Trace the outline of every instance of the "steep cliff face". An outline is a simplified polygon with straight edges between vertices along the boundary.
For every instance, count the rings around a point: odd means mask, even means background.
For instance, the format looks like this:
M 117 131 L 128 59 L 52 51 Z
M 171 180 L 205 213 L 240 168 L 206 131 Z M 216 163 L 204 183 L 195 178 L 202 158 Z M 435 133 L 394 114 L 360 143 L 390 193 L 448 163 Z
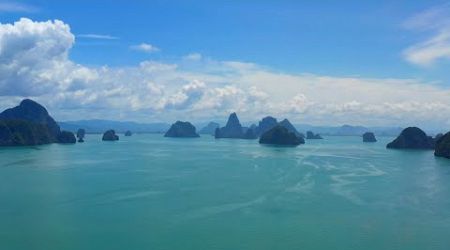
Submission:
M 0 145 L 5 146 L 14 146 L 37 145 L 58 142 L 58 139 L 61 132 L 59 127 L 57 124 L 44 107 L 36 102 L 29 99 L 25 99 L 18 106 L 6 110 L 0 113 Z
M 242 138 L 244 137 L 244 133 L 242 125 L 241 125 L 237 116 L 236 113 L 231 113 L 225 126 L 226 127 L 217 128 L 215 134 L 215 138 Z

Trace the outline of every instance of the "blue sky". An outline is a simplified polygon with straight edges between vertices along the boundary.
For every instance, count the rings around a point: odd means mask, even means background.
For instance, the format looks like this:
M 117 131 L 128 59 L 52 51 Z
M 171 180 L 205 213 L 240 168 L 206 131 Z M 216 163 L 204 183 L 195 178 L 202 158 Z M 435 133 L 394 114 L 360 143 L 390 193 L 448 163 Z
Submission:
M 185 73 L 179 84 L 179 90 L 188 85 L 188 80 L 198 80 L 205 83 L 208 88 L 226 82 L 234 86 L 241 87 L 242 76 L 239 80 L 232 78 L 211 83 L 207 80 L 216 75 L 228 74 L 213 68 L 224 62 L 252 63 L 260 71 L 295 76 L 311 74 L 319 79 L 323 77 L 350 78 L 358 80 L 377 79 L 384 83 L 386 79 L 419 82 L 420 86 L 436 85 L 446 92 L 450 86 L 449 61 L 445 49 L 439 44 L 441 51 L 431 59 L 415 51 L 425 46 L 429 40 L 448 30 L 448 21 L 436 28 L 424 28 L 419 25 L 409 25 L 412 19 L 437 9 L 448 9 L 449 5 L 446 1 L 250 1 L 63 1 L 32 1 L 0 1 L 0 16 L 2 24 L 13 23 L 24 17 L 36 22 L 58 19 L 70 26 L 70 33 L 75 36 L 75 41 L 67 47 L 68 61 L 98 70 L 102 66 L 121 70 L 136 67 L 147 61 L 168 65 L 177 65 L 177 70 Z M 203 60 L 189 63 L 182 59 L 190 54 L 200 55 Z M 435 15 L 435 19 L 446 20 L 444 12 Z M 362 102 L 349 96 L 345 103 Z M 74 118 L 66 112 L 61 114 L 62 119 Z M 197 74 L 197 79 L 183 78 L 187 75 Z M 387 119 L 379 124 L 394 124 Z M 233 108 L 228 108 L 216 114 L 223 114 Z M 172 84 L 172 93 L 176 90 L 178 85 Z M 360 123 L 371 123 L 371 121 L 355 120 Z M 140 114 L 129 118 L 142 119 Z M 318 123 L 326 123 L 323 119 L 317 119 Z M 169 84 L 156 82 L 157 86 Z M 198 115 L 199 119 L 208 119 L 204 116 Z M 146 51 L 139 45 L 146 45 Z M 345 101 L 336 99 L 336 103 Z M 169 96 L 171 91 L 164 91 Z M 54 107 L 68 108 L 60 105 Z
M 369 77 L 434 77 L 438 80 L 450 80 L 448 74 L 438 68 L 423 70 L 403 60 L 401 52 L 406 47 L 420 40 L 421 35 L 407 30 L 403 26 L 403 22 L 412 15 L 432 6 L 443 4 L 444 1 L 189 1 L 20 1 L 37 9 L 27 13 L 2 13 L 2 22 L 12 22 L 25 15 L 35 20 L 59 19 L 70 24 L 73 34 L 101 34 L 117 37 L 117 40 L 107 40 L 91 39 L 79 37 L 75 46 L 71 53 L 71 58 L 80 63 L 99 65 L 121 65 L 136 64 L 145 59 L 172 60 L 187 53 L 198 52 L 220 60 L 234 60 L 254 62 L 271 67 L 278 70 L 292 72 L 307 72 L 334 75 L 361 75 Z M 161 53 L 148 54 L 130 53 L 129 46 L 144 41 L 161 48 Z

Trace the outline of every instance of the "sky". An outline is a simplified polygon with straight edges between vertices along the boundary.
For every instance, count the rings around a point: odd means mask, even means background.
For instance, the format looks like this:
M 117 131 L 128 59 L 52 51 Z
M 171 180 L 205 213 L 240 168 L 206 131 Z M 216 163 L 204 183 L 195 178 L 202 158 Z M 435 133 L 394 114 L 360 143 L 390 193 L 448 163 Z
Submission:
M 205 121 L 224 121 L 230 112 L 237 112 L 242 121 L 256 121 L 267 115 L 289 119 L 293 122 L 320 125 L 409 126 L 414 125 L 437 129 L 450 128 L 450 1 L 282 1 L 249 0 L 233 1 L 54 1 L 49 0 L 21 1 L 0 1 L 0 109 L 15 106 L 22 98 L 31 98 L 43 104 L 56 120 L 104 119 L 146 122 L 172 122 L 176 120 Z

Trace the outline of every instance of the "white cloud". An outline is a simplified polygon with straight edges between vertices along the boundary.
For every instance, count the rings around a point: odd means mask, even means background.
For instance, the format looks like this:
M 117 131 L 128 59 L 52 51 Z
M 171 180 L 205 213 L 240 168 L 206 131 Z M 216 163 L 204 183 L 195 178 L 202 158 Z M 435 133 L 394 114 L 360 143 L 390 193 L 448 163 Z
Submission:
M 83 38 L 93 39 L 108 40 L 118 40 L 119 38 L 114 36 L 101 34 L 80 34 L 76 37 Z
M 0 12 L 27 12 L 29 13 L 39 11 L 37 10 L 39 9 L 34 6 L 26 4 L 15 2 L 6 1 L 4 2 L 0 2 Z
M 176 63 L 168 63 L 161 61 L 143 61 L 138 66 L 118 67 L 87 67 L 71 61 L 68 56 L 75 41 L 69 26 L 61 21 L 34 22 L 28 19 L 22 19 L 12 24 L 0 24 L 0 108 L 10 107 L 22 97 L 31 97 L 47 106 L 57 120 L 98 118 L 146 121 L 170 121 L 181 119 L 193 121 L 226 118 L 229 112 L 237 111 L 243 121 L 255 121 L 266 115 L 289 118 L 293 122 L 326 124 L 400 125 L 436 124 L 445 127 L 449 119 L 443 115 L 450 113 L 450 89 L 414 79 L 365 78 L 361 77 L 338 77 L 308 74 L 291 74 L 281 73 L 253 63 L 206 60 L 200 60 L 193 63 L 182 58 Z
M 191 53 L 183 57 L 183 59 L 188 60 L 194 61 L 198 61 L 202 59 L 202 55 L 199 53 Z
M 430 32 L 432 33 L 431 37 L 408 48 L 403 52 L 405 59 L 411 63 L 421 66 L 430 66 L 440 60 L 446 60 L 450 59 L 450 5 L 446 4 L 429 9 L 412 17 L 405 23 L 405 27 L 414 30 L 422 32 Z
M 130 48 L 134 50 L 149 53 L 151 53 L 160 51 L 160 49 L 153 45 L 146 43 L 142 43 L 138 45 L 132 45 Z

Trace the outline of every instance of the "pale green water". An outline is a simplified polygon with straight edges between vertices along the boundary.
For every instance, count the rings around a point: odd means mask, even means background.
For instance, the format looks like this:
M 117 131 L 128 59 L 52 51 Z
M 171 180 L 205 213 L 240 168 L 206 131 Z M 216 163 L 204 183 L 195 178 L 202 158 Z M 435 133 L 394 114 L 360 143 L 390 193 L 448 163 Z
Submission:
M 450 160 L 434 158 L 432 151 L 405 151 L 385 150 L 385 144 L 392 138 L 381 138 L 376 144 L 363 144 L 359 137 L 329 137 L 322 141 L 310 141 L 296 148 L 281 148 L 261 146 L 255 141 L 237 140 L 216 140 L 207 136 L 197 139 L 171 139 L 156 135 L 135 135 L 117 142 L 101 142 L 99 135 L 88 135 L 85 144 L 69 145 L 50 145 L 33 148 L 0 148 L 0 250 L 27 249 L 265 249 L 450 249 Z

